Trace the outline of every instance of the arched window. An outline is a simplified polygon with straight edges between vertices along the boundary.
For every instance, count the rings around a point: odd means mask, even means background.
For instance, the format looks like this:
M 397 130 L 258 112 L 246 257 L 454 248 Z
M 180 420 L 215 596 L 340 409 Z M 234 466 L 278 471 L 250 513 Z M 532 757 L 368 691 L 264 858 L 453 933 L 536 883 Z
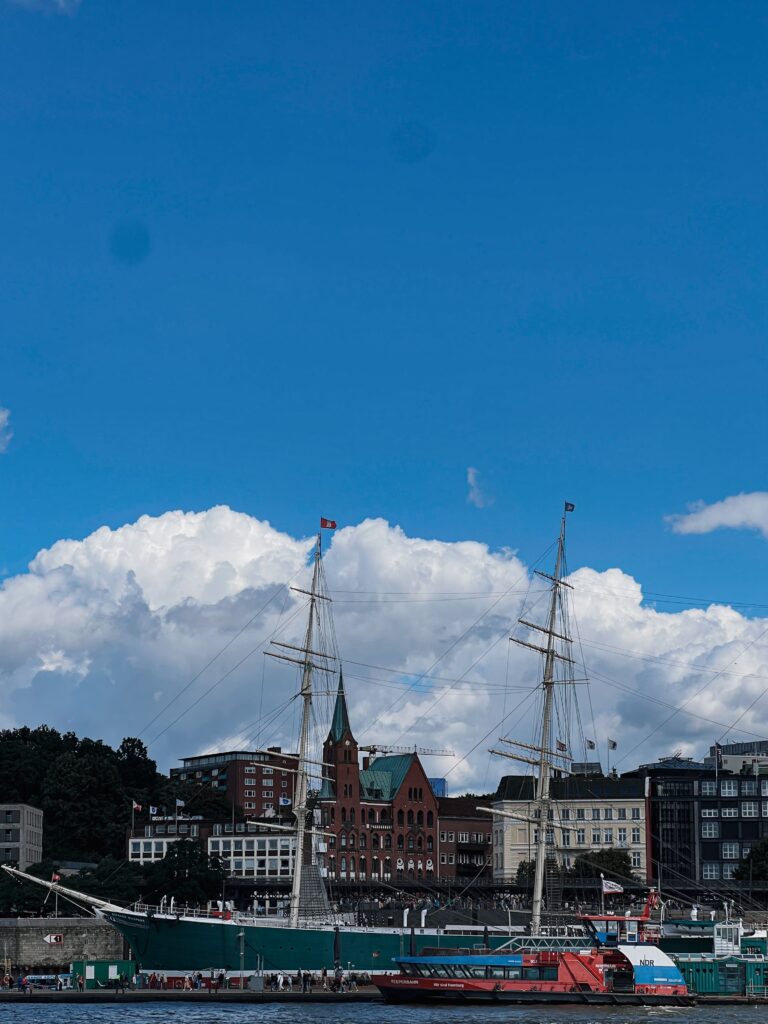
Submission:
M 427 849 L 429 852 L 433 851 L 433 837 L 428 835 L 427 840 Z
M 427 812 L 427 827 L 432 828 L 434 824 L 434 816 L 431 810 Z
M 404 813 L 401 808 L 397 813 L 397 824 L 401 827 L 404 823 Z
M 349 821 L 353 824 L 355 823 L 355 809 L 351 808 L 349 813 L 350 813 Z
M 410 802 L 413 798 L 413 788 L 409 786 L 408 793 L 408 799 Z
M 367 844 L 366 833 L 361 832 L 359 839 L 359 845 L 358 843 L 360 849 L 365 849 Z
M 342 875 L 345 875 L 347 870 L 347 860 L 345 855 L 340 858 L 340 871 Z
M 350 833 L 348 839 L 348 844 L 350 848 L 354 848 L 355 844 L 355 835 L 354 833 Z
M 411 835 L 409 835 L 408 840 L 408 848 L 409 850 L 413 850 L 414 846 L 414 837 Z
M 341 823 L 345 823 L 347 819 L 346 808 L 342 806 L 341 811 Z
M 407 813 L 407 821 L 409 826 L 412 826 L 414 823 L 414 813 L 412 809 L 409 809 Z
M 356 866 L 355 857 L 351 855 L 350 860 L 350 870 L 353 874 L 355 872 Z
M 401 851 L 404 847 L 404 838 L 402 834 L 400 834 L 397 838 L 397 849 Z
M 379 839 L 378 835 L 374 835 L 372 838 L 372 850 L 379 850 L 380 846 Z
M 423 791 L 421 787 L 419 787 L 418 792 L 418 799 L 419 801 L 423 801 Z
M 335 806 L 332 805 L 330 810 L 330 814 L 331 822 L 335 822 Z
M 340 844 L 342 848 L 345 848 L 347 844 L 347 836 L 345 832 L 342 832 L 340 836 Z
M 371 808 L 368 812 L 368 821 L 372 824 L 376 822 L 376 814 L 375 810 Z
M 380 822 L 384 823 L 389 820 L 387 808 L 382 808 L 380 814 Z
M 362 855 L 359 860 L 359 867 L 361 876 L 365 876 L 366 872 L 366 858 Z
M 392 838 L 391 834 L 385 834 L 385 840 L 384 844 L 386 849 L 391 849 L 392 845 Z
M 417 849 L 421 851 L 423 848 L 423 841 L 421 836 L 419 836 L 417 840 Z
M 424 814 L 422 810 L 417 811 L 417 825 L 422 826 L 424 822 Z

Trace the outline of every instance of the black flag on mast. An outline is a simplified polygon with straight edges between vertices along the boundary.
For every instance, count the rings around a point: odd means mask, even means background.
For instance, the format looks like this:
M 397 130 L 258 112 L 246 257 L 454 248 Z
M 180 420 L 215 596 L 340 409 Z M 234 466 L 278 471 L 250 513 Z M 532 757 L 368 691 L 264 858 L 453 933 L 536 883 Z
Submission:
M 565 511 L 567 512 L 571 512 L 575 510 L 575 504 L 567 501 L 565 503 Z

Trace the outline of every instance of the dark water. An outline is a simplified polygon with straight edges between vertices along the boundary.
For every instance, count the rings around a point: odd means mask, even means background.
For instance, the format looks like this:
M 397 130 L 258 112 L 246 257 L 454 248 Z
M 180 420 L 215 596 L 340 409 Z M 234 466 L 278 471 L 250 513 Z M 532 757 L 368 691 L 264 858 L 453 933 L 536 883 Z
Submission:
M 78 1024 L 85 1021 L 89 1024 L 234 1024 L 379 1024 L 668 1024 L 741 1024 L 746 1021 L 758 1024 L 764 1020 L 767 1008 L 761 1006 L 670 1008 L 586 1008 L 446 1007 L 427 1008 L 378 1004 L 311 1004 L 295 1005 L 275 1004 L 208 1007 L 198 1007 L 182 1004 L 156 1003 L 138 1006 L 131 1004 L 119 1006 L 59 1005 L 36 1007 L 32 1005 L 0 1005 L 0 1024 Z

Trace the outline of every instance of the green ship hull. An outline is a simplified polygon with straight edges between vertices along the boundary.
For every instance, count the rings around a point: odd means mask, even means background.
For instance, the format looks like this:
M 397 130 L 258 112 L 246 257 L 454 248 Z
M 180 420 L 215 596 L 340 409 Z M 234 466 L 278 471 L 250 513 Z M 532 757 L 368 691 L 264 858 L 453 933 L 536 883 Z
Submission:
M 243 969 L 248 973 L 262 968 L 266 971 L 333 970 L 336 958 L 345 969 L 380 972 L 395 969 L 392 958 L 410 952 L 412 937 L 410 929 L 366 929 L 340 926 L 337 939 L 334 927 L 292 927 L 230 922 L 213 919 L 199 919 L 102 911 L 102 916 L 121 932 L 142 969 L 173 974 L 195 971 L 239 971 L 241 964 L 241 941 L 243 941 Z M 471 947 L 482 943 L 482 935 L 416 929 L 412 936 L 417 954 L 427 947 Z M 488 939 L 488 945 L 495 949 L 510 940 L 507 935 L 493 934 Z

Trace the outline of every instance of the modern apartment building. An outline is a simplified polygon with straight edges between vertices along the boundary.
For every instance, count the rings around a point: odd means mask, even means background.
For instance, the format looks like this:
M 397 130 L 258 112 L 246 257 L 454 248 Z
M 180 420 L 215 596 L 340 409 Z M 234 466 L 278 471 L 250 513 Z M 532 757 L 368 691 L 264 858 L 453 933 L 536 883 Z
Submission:
M 2 862 L 15 864 L 22 870 L 42 860 L 43 822 L 43 811 L 27 804 L 0 804 L 0 858 Z

